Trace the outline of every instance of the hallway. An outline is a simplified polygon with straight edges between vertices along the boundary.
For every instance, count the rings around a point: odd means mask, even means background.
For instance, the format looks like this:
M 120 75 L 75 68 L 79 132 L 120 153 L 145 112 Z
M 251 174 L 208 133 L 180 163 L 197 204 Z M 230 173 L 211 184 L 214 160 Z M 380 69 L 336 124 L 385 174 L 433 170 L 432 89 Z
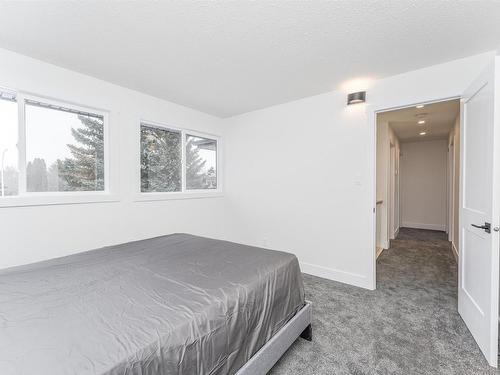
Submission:
M 401 229 L 398 238 L 392 242 L 392 249 L 384 251 L 377 261 L 377 291 L 370 291 L 304 274 L 307 299 L 313 301 L 313 343 L 298 339 L 272 370 L 272 374 L 451 374 L 500 374 L 494 369 L 489 367 L 457 311 L 457 266 L 445 234 L 441 232 L 411 229 Z

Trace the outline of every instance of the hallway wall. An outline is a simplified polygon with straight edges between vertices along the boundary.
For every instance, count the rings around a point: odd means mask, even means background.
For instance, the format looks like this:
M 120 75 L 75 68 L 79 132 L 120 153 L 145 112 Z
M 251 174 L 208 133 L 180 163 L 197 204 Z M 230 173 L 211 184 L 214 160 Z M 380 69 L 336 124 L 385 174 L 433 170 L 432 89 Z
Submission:
M 401 162 L 400 169 L 402 226 L 405 227 L 438 230 L 446 230 L 447 210 L 447 140 L 435 140 L 431 141 L 401 143 Z

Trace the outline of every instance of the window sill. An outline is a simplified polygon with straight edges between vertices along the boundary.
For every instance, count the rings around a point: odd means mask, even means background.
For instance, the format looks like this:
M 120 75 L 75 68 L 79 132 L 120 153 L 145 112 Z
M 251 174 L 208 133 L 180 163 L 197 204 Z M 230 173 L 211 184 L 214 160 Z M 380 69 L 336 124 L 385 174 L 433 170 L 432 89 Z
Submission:
M 171 192 L 157 193 L 153 192 L 149 193 L 138 193 L 133 201 L 137 202 L 159 201 L 168 200 L 172 200 L 193 199 L 216 198 L 223 197 L 224 195 L 222 191 L 194 191 L 190 192 Z
M 118 196 L 113 194 L 90 192 L 92 193 L 64 194 L 49 193 L 24 196 L 12 196 L 0 198 L 0 208 L 13 207 L 37 206 L 60 205 L 87 204 L 98 203 L 103 203 L 118 202 L 119 200 Z

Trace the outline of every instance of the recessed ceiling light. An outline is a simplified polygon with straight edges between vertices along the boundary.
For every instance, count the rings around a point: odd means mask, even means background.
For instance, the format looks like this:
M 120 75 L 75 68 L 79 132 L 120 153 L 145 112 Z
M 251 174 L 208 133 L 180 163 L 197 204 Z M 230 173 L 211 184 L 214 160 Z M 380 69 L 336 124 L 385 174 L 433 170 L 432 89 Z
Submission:
M 423 131 L 418 134 L 422 136 L 425 135 L 427 134 L 425 133 L 427 132 Z
M 418 105 L 416 105 L 416 108 L 419 109 L 423 108 L 425 106 L 422 104 Z
M 426 121 L 424 120 L 419 120 L 418 123 L 419 124 L 421 125 L 426 123 Z

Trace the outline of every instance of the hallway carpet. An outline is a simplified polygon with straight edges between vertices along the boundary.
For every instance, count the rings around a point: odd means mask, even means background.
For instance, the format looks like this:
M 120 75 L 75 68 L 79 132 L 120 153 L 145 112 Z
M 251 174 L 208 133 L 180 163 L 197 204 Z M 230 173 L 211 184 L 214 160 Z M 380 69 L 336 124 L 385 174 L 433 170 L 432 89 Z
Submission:
M 306 298 L 313 302 L 313 343 L 298 339 L 269 373 L 274 375 L 323 374 L 462 374 L 467 375 L 500 373 L 489 367 L 457 311 L 457 266 L 445 234 L 440 232 L 410 229 L 402 229 L 397 240 L 393 240 L 391 249 L 383 252 L 377 262 L 377 291 L 370 291 L 305 274 Z

